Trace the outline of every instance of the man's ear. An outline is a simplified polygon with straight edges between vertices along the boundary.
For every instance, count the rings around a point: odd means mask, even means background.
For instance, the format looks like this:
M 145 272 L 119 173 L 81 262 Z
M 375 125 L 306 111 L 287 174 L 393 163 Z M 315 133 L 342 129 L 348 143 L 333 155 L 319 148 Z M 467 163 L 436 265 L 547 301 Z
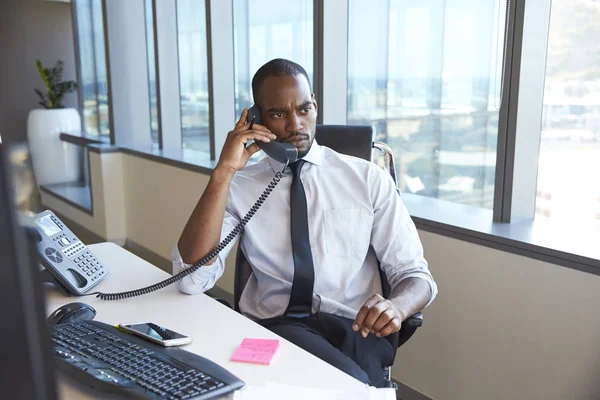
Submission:
M 311 95 L 311 99 L 313 103 L 314 108 L 316 109 L 314 110 L 318 112 L 318 105 L 316 101 L 316 97 L 315 93 L 312 93 Z

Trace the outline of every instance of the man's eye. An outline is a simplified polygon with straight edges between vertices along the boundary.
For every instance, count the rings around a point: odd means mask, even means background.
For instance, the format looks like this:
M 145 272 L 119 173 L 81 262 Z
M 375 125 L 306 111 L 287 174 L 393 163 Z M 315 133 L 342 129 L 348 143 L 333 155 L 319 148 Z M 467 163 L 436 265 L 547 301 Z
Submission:
M 283 113 L 279 113 L 281 112 L 277 113 L 275 113 L 272 115 L 276 118 L 280 118 L 283 117 Z
M 312 108 L 311 106 L 308 106 L 303 109 L 303 110 L 305 113 L 309 112 Z

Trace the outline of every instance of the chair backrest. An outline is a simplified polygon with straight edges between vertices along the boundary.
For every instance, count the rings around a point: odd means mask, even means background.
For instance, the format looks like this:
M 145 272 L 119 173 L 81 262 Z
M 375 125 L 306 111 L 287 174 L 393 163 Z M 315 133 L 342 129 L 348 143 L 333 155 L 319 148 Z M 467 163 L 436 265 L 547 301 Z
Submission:
M 333 125 L 317 125 L 315 138 L 319 144 L 330 148 L 339 153 L 354 156 L 371 162 L 371 153 L 373 146 L 375 131 L 373 126 Z M 252 272 L 251 267 L 241 249 L 238 245 L 234 278 L 234 309 L 239 312 L 239 303 L 242 292 Z M 385 274 L 380 268 L 381 283 L 382 282 L 383 295 L 386 299 L 390 291 L 390 287 Z
M 354 156 L 371 162 L 371 154 L 374 138 L 375 140 L 375 131 L 373 126 L 339 125 L 317 125 L 315 139 L 319 144 L 330 148 L 339 153 Z

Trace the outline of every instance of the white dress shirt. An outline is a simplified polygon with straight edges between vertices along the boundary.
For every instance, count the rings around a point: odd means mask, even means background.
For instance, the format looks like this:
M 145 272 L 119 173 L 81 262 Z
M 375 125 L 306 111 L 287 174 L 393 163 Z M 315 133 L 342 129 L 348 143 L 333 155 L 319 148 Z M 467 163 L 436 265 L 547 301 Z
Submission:
M 389 174 L 371 162 L 338 153 L 326 147 L 318 145 L 315 141 L 307 155 L 303 159 L 307 161 L 300 175 L 307 197 L 309 234 L 314 266 L 313 312 L 319 311 L 338 315 L 353 319 L 366 300 L 374 294 L 382 291 L 377 259 L 393 288 L 405 279 L 413 277 L 427 280 L 431 289 L 430 304 L 437 294 L 437 287 L 430 273 L 415 226 Z M 292 179 L 291 171 L 287 167 L 283 178 L 241 233 L 240 245 L 253 270 L 240 299 L 240 311 L 253 319 L 262 319 L 282 315 L 288 306 L 294 274 L 290 227 L 290 187 Z M 264 159 L 237 172 L 232 180 L 221 233 L 221 240 L 227 236 L 245 215 L 283 165 L 269 157 Z M 179 282 L 179 289 L 186 294 L 200 293 L 212 288 L 223 273 L 227 255 L 238 239 L 240 235 L 220 253 L 213 265 L 203 267 Z M 176 273 L 191 266 L 184 263 L 176 245 L 173 251 L 173 269 Z

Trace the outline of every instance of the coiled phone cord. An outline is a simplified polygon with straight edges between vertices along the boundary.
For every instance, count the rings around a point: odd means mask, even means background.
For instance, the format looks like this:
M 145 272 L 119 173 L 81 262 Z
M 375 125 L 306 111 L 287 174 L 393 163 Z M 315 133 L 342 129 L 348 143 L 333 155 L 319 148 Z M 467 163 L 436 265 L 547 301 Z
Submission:
M 192 266 L 163 281 L 147 287 L 130 291 L 115 293 L 105 293 L 97 292 L 88 294 L 93 295 L 102 300 L 117 300 L 140 296 L 146 294 L 159 290 L 179 281 L 185 277 L 197 271 L 203 265 L 212 259 L 220 253 L 241 231 L 262 205 L 282 178 L 287 162 L 285 166 L 279 173 L 278 171 L 273 179 L 238 225 L 207 255 Z

